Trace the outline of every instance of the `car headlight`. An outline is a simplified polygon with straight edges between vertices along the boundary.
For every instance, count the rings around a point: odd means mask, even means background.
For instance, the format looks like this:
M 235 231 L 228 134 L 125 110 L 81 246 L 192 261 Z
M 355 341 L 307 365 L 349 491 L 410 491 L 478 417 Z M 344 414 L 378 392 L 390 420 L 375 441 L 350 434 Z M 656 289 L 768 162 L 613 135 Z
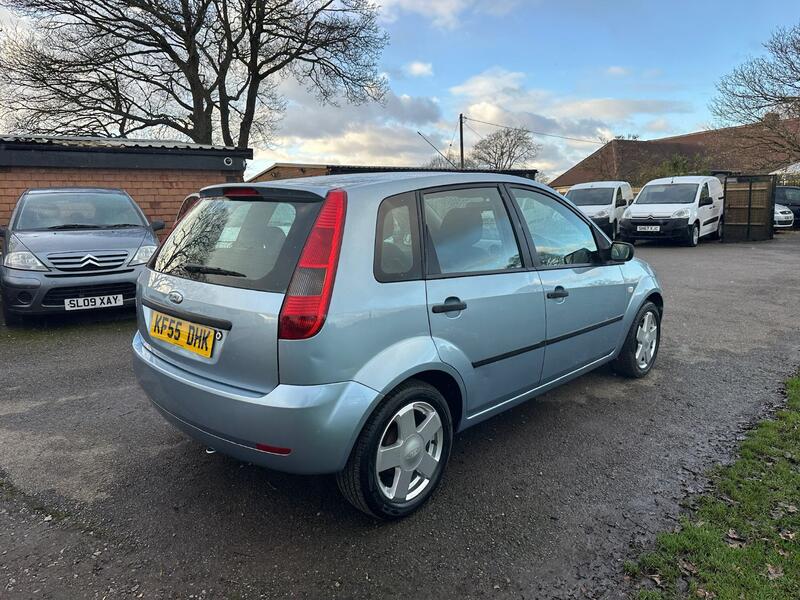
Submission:
M 631 217 L 631 212 L 630 208 L 627 208 L 623 213 L 622 219 L 630 219 Z
M 608 217 L 610 213 L 609 209 L 605 208 L 607 209 L 602 209 L 595 214 L 595 218 L 606 218 Z
M 139 247 L 134 256 L 131 260 L 129 265 L 133 266 L 147 263 L 152 257 L 158 247 L 154 245 L 144 245 Z
M 690 216 L 690 212 L 688 208 L 683 208 L 676 211 L 672 214 L 671 218 L 687 218 Z
M 6 254 L 3 260 L 3 263 L 5 267 L 14 269 L 32 271 L 48 271 L 47 267 L 32 253 L 28 251 L 14 251 Z

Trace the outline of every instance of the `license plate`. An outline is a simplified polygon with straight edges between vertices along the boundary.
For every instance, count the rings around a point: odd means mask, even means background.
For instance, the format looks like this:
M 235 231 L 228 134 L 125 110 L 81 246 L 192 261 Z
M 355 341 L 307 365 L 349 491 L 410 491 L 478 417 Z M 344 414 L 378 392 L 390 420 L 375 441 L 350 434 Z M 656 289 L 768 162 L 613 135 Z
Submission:
M 157 312 L 153 310 L 151 318 L 150 333 L 152 337 L 162 340 L 209 359 L 212 354 L 214 343 L 218 333 L 215 329 L 204 326 Z
M 658 225 L 647 225 L 643 226 L 637 226 L 637 231 L 646 232 L 659 232 L 660 230 L 660 226 Z
M 64 299 L 64 305 L 66 311 L 79 310 L 123 306 L 123 297 L 120 293 L 115 295 L 99 296 L 92 297 L 74 298 Z

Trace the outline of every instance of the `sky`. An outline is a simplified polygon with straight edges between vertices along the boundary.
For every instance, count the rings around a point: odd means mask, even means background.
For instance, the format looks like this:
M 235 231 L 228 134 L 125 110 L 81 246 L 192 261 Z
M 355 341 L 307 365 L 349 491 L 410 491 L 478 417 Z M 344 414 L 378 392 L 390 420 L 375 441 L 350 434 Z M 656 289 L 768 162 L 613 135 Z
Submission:
M 289 104 L 270 148 L 255 148 L 255 158 L 248 167 L 249 176 L 275 162 L 414 166 L 427 162 L 436 154 L 416 132 L 423 132 L 442 152 L 457 151 L 458 141 L 454 138 L 459 112 L 475 120 L 527 128 L 537 132 L 589 140 L 631 134 L 650 139 L 706 129 L 715 125 L 708 108 L 717 80 L 743 61 L 763 51 L 762 45 L 776 28 L 800 22 L 800 4 L 796 0 L 656 1 L 520 0 L 382 0 L 380 22 L 391 38 L 379 64 L 391 87 L 383 104 L 323 106 L 299 83 L 288 79 L 280 84 Z M 599 144 L 534 135 L 542 150 L 529 165 L 553 178 L 598 148 Z M 465 135 L 466 149 L 496 128 L 468 120 Z

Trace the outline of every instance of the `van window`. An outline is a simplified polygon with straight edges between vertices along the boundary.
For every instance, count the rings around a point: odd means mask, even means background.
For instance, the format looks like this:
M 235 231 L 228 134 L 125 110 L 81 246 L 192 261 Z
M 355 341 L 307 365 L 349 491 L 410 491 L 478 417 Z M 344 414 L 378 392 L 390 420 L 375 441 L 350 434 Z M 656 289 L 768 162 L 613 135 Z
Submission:
M 626 206 L 626 202 L 623 196 L 622 192 L 622 188 L 617 188 L 616 198 L 615 205 L 617 207 L 622 207 Z
M 700 200 L 707 199 L 710 197 L 709 190 L 707 182 L 706 184 L 703 184 L 700 195 Z
M 690 204 L 695 201 L 698 185 L 694 184 L 677 183 L 675 184 L 648 184 L 641 190 L 634 204 Z
M 577 189 L 571 189 L 567 192 L 566 196 L 577 206 L 609 205 L 613 198 L 613 188 L 581 188 Z
M 162 246 L 153 263 L 154 271 L 183 278 L 232 287 L 283 293 L 286 289 L 314 220 L 322 202 L 284 202 L 257 200 L 232 200 L 225 198 L 207 198 L 200 201 L 178 224 Z
M 406 193 L 385 199 L 379 207 L 376 240 L 374 272 L 376 279 L 381 282 L 405 281 L 421 278 L 421 259 L 419 247 L 418 218 L 415 193 Z
M 551 197 L 533 190 L 516 188 L 512 188 L 512 193 L 519 207 L 534 243 L 537 256 L 542 266 L 551 267 L 592 263 L 597 250 L 597 245 L 589 225 L 563 204 Z
M 484 188 L 458 189 L 424 194 L 427 263 L 429 274 L 456 274 L 486 272 L 517 269 L 522 267 L 520 251 L 499 190 L 495 186 Z

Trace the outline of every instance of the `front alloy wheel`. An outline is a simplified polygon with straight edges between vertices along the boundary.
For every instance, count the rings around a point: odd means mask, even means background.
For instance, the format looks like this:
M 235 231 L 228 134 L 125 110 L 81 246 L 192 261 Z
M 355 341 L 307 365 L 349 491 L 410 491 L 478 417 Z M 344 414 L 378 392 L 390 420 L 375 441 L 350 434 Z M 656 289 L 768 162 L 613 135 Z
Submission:
M 661 311 L 653 302 L 647 301 L 639 310 L 628 332 L 620 353 L 613 363 L 613 367 L 619 374 L 633 378 L 644 377 L 652 368 L 655 362 L 660 343 L 660 333 Z
M 637 329 L 636 337 L 637 343 L 635 353 L 635 358 L 637 362 L 637 366 L 642 370 L 647 370 L 655 355 L 656 346 L 658 341 L 658 329 L 657 320 L 654 312 L 648 311 L 641 320 Z
M 359 436 L 344 470 L 337 475 L 337 483 L 344 496 L 359 510 L 381 519 L 397 519 L 411 514 L 429 498 L 440 482 L 448 459 L 452 442 L 452 422 L 447 402 L 437 389 L 422 381 L 410 380 L 391 392 L 375 410 Z

